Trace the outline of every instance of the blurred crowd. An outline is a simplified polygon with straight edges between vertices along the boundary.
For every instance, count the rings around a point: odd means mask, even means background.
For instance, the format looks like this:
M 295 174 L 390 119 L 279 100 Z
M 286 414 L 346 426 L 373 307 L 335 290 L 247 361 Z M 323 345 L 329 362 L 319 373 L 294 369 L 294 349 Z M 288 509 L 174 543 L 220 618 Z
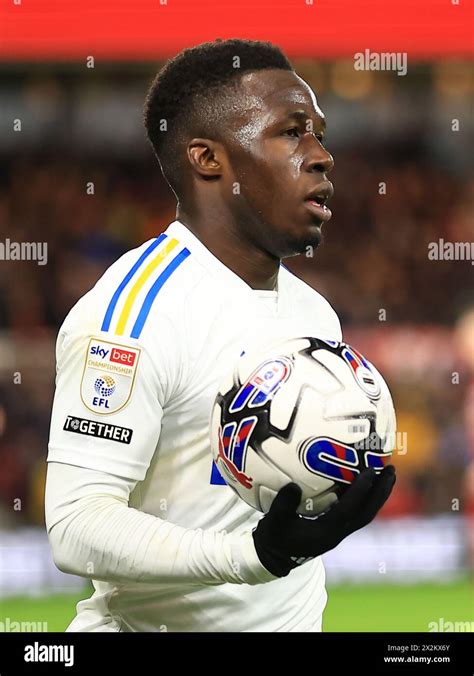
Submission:
M 399 430 L 408 436 L 408 452 L 394 455 L 400 471 L 396 492 L 384 510 L 384 516 L 470 511 L 474 501 L 468 487 L 474 449 L 474 291 L 471 261 L 429 260 L 428 249 L 431 242 L 473 242 L 474 181 L 439 162 L 428 161 L 426 153 L 407 139 L 406 144 L 352 143 L 334 153 L 332 220 L 324 228 L 325 240 L 319 251 L 289 259 L 284 263 L 328 298 L 341 318 L 345 338 L 370 356 L 386 377 L 394 394 Z M 33 151 L 4 152 L 0 172 L 0 242 L 47 242 L 47 265 L 37 265 L 35 261 L 0 261 L 0 525 L 43 522 L 43 494 L 50 411 L 54 387 L 54 346 L 57 330 L 70 308 L 123 252 L 162 232 L 175 217 L 174 197 L 162 179 L 151 151 L 146 155 L 81 154 L 77 146 L 69 151 L 37 148 Z
M 469 302 L 473 291 L 471 261 L 429 260 L 429 243 L 446 242 L 471 242 L 474 237 L 474 180 L 461 180 L 435 167 L 426 167 L 410 161 L 396 165 L 387 157 L 364 158 L 351 152 L 338 154 L 332 178 L 336 193 L 331 203 L 333 218 L 324 229 L 325 241 L 321 249 L 286 261 L 289 267 L 330 297 L 344 323 L 370 323 L 379 321 L 383 309 L 388 322 L 452 324 Z M 151 161 L 139 163 L 99 162 L 53 157 L 46 160 L 16 159 L 4 165 L 3 188 L 0 192 L 0 241 L 48 242 L 48 265 L 41 266 L 30 263 L 2 261 L 0 271 L 0 327 L 28 332 L 40 326 L 57 326 L 75 301 L 95 282 L 107 265 L 128 249 L 161 232 L 175 216 L 175 204 L 171 193 L 160 178 L 158 165 Z

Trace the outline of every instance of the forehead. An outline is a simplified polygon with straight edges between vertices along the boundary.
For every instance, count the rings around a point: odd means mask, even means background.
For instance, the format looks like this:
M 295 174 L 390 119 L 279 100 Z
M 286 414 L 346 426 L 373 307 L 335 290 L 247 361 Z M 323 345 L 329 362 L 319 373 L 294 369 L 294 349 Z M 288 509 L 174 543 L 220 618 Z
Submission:
M 309 117 L 324 118 L 324 114 L 319 107 L 315 94 L 309 85 L 294 72 L 277 69 L 265 69 L 244 74 L 239 83 L 245 109 L 250 113 L 261 113 L 267 116 L 278 116 L 298 110 L 304 111 Z

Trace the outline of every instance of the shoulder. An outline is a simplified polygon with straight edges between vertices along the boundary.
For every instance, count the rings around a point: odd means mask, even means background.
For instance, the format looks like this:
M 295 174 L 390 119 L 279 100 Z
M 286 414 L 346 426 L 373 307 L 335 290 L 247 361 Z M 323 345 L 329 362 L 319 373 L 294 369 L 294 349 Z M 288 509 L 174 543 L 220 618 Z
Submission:
M 61 326 L 56 345 L 57 371 L 74 376 L 82 372 L 85 357 L 92 359 L 102 368 L 109 367 L 111 361 L 134 373 L 138 362 L 140 380 L 149 381 L 160 390 L 164 401 L 171 397 L 185 379 L 189 361 L 188 354 L 191 333 L 187 324 L 186 307 L 206 273 L 202 266 L 193 264 L 192 255 L 188 248 L 176 238 L 163 234 L 126 253 L 108 268 L 92 289 L 75 304 Z
M 284 264 L 280 264 L 282 279 L 286 285 L 293 299 L 301 303 L 304 307 L 313 309 L 317 314 L 328 333 L 334 337 L 338 341 L 342 340 L 342 332 L 340 320 L 336 312 L 328 300 L 320 293 L 289 270 Z
M 160 321 L 161 334 L 168 323 L 179 322 L 182 312 L 183 305 L 205 275 L 205 270 L 193 260 L 192 253 L 186 245 L 165 232 L 159 236 L 126 253 L 108 268 L 92 289 L 81 298 L 71 310 L 62 327 L 63 333 L 79 329 L 83 332 L 107 334 L 111 337 L 127 340 L 144 340 L 151 333 L 150 328 Z

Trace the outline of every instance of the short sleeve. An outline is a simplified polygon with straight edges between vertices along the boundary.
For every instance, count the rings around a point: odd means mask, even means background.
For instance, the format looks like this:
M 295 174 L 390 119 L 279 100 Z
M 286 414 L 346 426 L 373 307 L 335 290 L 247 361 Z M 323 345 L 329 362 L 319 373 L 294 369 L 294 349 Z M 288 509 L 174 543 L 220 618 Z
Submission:
M 87 322 L 70 322 L 66 321 L 58 337 L 56 354 L 57 362 L 56 388 L 53 405 L 47 460 L 103 471 L 136 480 L 143 480 L 158 443 L 168 386 L 165 357 L 158 344 L 152 352 L 140 341 L 103 332 L 91 333 L 87 332 Z

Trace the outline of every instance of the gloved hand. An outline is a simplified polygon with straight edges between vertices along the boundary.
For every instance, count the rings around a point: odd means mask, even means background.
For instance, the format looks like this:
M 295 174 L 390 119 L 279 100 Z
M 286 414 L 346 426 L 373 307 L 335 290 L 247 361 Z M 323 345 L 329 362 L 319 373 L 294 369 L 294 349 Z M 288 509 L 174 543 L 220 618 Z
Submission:
M 368 524 L 373 519 L 389 497 L 396 480 L 395 467 L 389 464 L 378 476 L 373 469 L 366 469 L 358 476 L 335 504 L 330 507 L 328 511 L 317 517 L 304 517 L 296 512 L 301 500 L 302 491 L 296 483 L 290 483 L 280 489 L 274 500 L 268 513 L 262 518 L 253 532 L 253 538 L 258 557 L 265 568 L 275 576 L 284 577 L 295 567 L 336 547 L 345 537 Z

